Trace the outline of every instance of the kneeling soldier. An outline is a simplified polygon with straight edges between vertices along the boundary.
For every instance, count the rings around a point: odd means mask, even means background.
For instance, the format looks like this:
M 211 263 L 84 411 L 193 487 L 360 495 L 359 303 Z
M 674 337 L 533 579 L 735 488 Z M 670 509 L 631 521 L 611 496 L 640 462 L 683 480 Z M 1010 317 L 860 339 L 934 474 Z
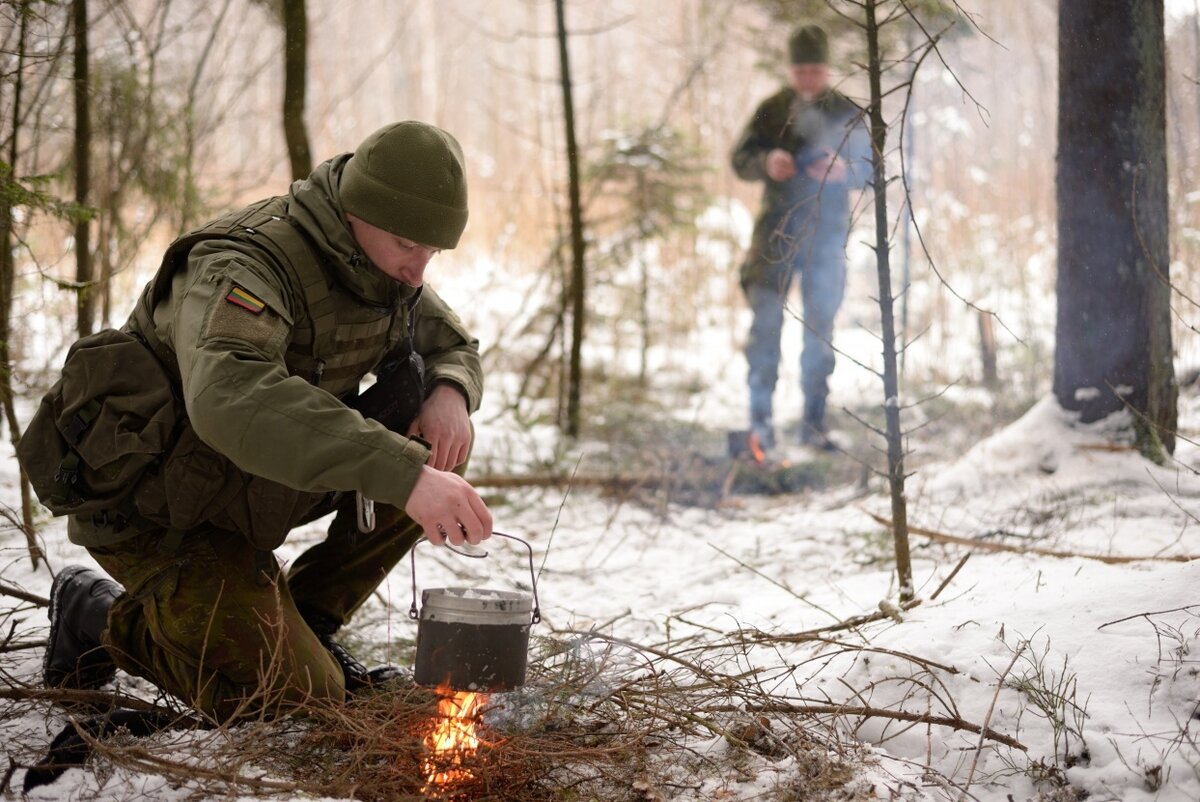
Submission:
M 39 494 L 55 512 L 70 514 L 68 533 L 120 584 L 78 565 L 61 571 L 52 586 L 45 682 L 56 687 L 96 687 L 111 679 L 116 667 L 146 679 L 220 721 L 261 711 L 283 712 L 310 699 L 334 699 L 397 674 L 389 666 L 367 672 L 333 637 L 422 534 L 435 543 L 477 543 L 491 534 L 491 515 L 477 493 L 460 475 L 473 439 L 468 415 L 478 407 L 483 384 L 477 342 L 423 279 L 431 257 L 457 244 L 467 221 L 467 192 L 461 148 L 449 133 L 419 122 L 400 122 L 374 132 L 357 149 L 323 163 L 289 191 L 221 218 L 174 241 L 125 326 L 79 342 L 42 409 L 57 413 L 66 448 L 61 462 L 45 474 Z M 336 511 L 325 540 L 303 552 L 284 573 L 273 552 L 294 526 Z M 362 525 L 362 498 L 380 502 L 373 528 Z M 36 474 L 33 437 L 21 460 Z M 106 465 L 136 466 L 121 482 Z M 360 382 L 371 372 L 379 378 L 360 398 Z

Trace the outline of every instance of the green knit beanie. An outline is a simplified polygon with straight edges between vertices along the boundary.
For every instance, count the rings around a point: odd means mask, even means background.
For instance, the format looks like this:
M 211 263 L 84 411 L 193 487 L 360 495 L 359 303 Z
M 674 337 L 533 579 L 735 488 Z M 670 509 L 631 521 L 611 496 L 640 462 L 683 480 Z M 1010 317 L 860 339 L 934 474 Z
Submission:
M 462 151 L 459 144 L 451 135 L 437 127 L 416 121 L 403 121 L 386 126 L 373 133 L 362 142 L 344 168 L 338 193 L 344 211 L 393 234 L 430 247 L 448 250 L 456 247 L 468 218 L 467 190 Z
M 792 34 L 789 39 L 789 52 L 791 64 L 823 64 L 828 62 L 828 56 L 829 50 L 826 32 L 819 26 L 810 24 L 799 27 Z

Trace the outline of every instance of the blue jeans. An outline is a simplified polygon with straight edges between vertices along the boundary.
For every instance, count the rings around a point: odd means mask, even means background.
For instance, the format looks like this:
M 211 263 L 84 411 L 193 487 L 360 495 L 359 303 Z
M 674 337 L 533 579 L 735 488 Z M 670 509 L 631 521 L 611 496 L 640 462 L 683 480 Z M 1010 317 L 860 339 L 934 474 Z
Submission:
M 772 418 L 772 399 L 778 377 L 778 368 L 781 355 L 781 334 L 786 302 L 793 276 L 799 274 L 802 305 L 803 347 L 800 361 L 802 389 L 805 401 L 804 422 L 822 430 L 828 378 L 834 370 L 835 354 L 832 343 L 835 318 L 844 296 L 846 276 L 844 230 L 802 240 L 790 260 L 792 267 L 781 287 L 750 285 L 744 287 L 753 317 L 745 352 L 748 363 L 751 424 L 769 425 Z

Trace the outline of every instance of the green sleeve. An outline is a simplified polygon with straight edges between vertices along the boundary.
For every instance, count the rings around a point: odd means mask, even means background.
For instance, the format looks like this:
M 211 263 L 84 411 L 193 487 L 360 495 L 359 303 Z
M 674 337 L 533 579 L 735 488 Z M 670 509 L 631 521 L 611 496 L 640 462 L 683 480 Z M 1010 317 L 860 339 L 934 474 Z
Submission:
M 425 360 L 427 386 L 437 383 L 448 383 L 459 389 L 467 399 L 468 411 L 473 414 L 479 407 L 483 390 L 483 377 L 478 340 L 469 333 L 461 320 L 429 286 L 425 286 L 416 307 L 417 321 L 413 347 Z
M 184 398 L 190 421 L 199 437 L 244 470 L 303 491 L 361 491 L 369 498 L 403 508 L 429 455 L 428 449 L 351 410 L 330 394 L 289 373 L 283 359 L 292 323 L 281 281 L 270 271 L 241 254 L 199 245 L 190 257 L 187 270 L 177 276 L 164 315 L 172 342 L 179 362 Z M 228 299 L 236 288 L 264 305 L 258 313 Z

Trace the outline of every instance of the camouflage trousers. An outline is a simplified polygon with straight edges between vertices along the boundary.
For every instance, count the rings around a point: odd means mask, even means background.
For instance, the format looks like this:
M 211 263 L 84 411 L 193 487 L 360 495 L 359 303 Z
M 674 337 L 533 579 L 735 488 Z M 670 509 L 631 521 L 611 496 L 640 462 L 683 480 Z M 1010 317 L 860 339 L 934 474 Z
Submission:
M 149 681 L 217 721 L 285 713 L 319 700 L 342 701 L 346 695 L 341 667 L 306 623 L 300 611 L 313 612 L 337 624 L 346 622 L 420 537 L 421 529 L 398 508 L 378 504 L 376 530 L 368 535 L 357 532 L 354 494 L 345 494 L 324 540 L 303 552 L 285 572 L 272 552 L 259 550 L 240 534 L 205 526 L 187 532 L 177 546 L 167 546 L 166 532 L 149 532 L 112 546 L 88 548 L 97 563 L 126 589 L 110 610 L 104 642 L 119 668 Z

